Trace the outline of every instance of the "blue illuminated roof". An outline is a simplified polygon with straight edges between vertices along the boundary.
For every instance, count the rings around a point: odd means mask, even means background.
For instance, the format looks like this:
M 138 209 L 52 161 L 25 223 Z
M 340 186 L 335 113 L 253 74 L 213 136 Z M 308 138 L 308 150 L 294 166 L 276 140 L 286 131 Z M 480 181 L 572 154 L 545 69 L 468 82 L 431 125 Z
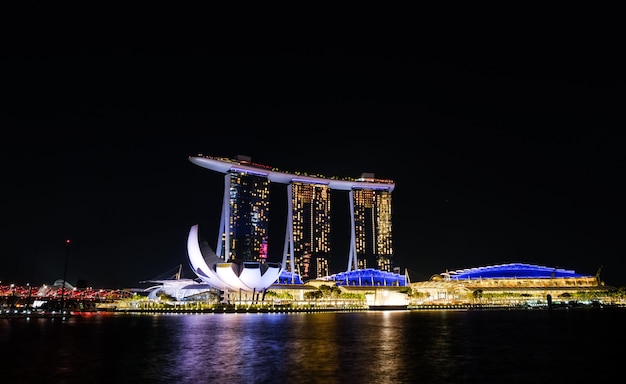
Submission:
M 275 283 L 276 284 L 297 284 L 301 285 L 305 283 L 301 280 L 301 276 L 292 272 L 283 270 L 280 274 L 279 277 Z
M 579 274 L 572 270 L 567 270 L 556 267 L 550 267 L 519 263 L 512 263 L 499 265 L 462 269 L 441 273 L 444 278 L 448 277 L 452 280 L 482 279 L 515 278 L 565 278 L 588 277 L 594 277 L 590 275 Z
M 328 276 L 325 280 L 333 281 L 340 286 L 407 286 L 406 276 L 395 273 L 372 269 L 359 269 L 357 270 L 342 272 Z

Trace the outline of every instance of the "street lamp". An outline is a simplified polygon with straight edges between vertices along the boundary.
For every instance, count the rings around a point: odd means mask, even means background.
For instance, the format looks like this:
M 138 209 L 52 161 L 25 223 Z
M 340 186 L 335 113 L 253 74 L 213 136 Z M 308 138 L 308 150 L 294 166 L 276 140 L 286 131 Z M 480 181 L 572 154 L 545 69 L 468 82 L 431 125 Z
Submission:
M 65 291 L 66 281 L 67 268 L 69 256 L 69 250 L 70 240 L 66 238 L 65 243 L 66 255 L 65 262 L 63 278 L 62 294 L 61 299 L 61 312 L 63 313 L 65 309 L 64 295 Z
M 10 308 L 13 309 L 15 308 L 15 284 L 10 284 L 11 297 L 11 301 Z
M 29 310 L 31 309 L 31 304 L 32 288 L 30 285 L 30 283 L 27 283 L 28 291 L 29 289 L 28 296 L 26 305 L 26 309 Z

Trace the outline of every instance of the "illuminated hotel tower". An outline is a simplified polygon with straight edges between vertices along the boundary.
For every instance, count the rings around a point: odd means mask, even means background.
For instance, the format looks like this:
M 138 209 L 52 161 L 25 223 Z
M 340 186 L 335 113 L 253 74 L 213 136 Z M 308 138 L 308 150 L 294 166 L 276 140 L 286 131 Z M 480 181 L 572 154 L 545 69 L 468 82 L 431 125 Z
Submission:
M 391 193 L 396 185 L 391 181 L 376 179 L 369 173 L 358 179 L 343 180 L 282 172 L 267 166 L 250 162 L 250 157 L 238 156 L 237 160 L 199 155 L 188 159 L 196 165 L 225 174 L 224 196 L 216 255 L 226 261 L 231 258 L 247 261 L 267 261 L 267 236 L 269 209 L 269 182 L 287 183 L 287 225 L 283 251 L 282 270 L 308 278 L 314 278 L 329 275 L 331 190 L 348 191 L 351 221 L 350 249 L 348 256 L 347 271 L 375 267 L 387 271 L 392 267 Z M 368 264 L 367 257 L 372 259 Z
M 221 231 L 221 238 L 218 244 L 218 255 L 227 255 L 225 261 L 250 261 L 263 262 L 267 261 L 267 248 L 269 217 L 269 180 L 263 177 L 232 172 L 225 175 L 224 207 L 220 225 Z
M 392 240 L 391 199 L 391 193 L 387 191 L 364 189 L 352 191 L 353 196 L 355 248 L 354 253 L 357 260 L 358 269 L 373 268 L 384 271 L 391 272 L 393 251 Z
M 305 279 L 329 276 L 330 238 L 330 209 L 331 205 L 330 194 L 330 189 L 327 185 L 293 182 L 290 187 L 292 192 L 292 212 L 294 253 L 294 263 L 300 276 Z

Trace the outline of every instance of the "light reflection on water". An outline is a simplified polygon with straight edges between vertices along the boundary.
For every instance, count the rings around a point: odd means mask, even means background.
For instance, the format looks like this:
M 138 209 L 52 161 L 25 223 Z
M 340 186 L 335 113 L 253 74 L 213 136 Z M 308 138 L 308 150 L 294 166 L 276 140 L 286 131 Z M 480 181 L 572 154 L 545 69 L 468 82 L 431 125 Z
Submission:
M 223 383 L 462 383 L 504 382 L 508 383 L 579 382 L 583 380 L 612 380 L 618 374 L 622 355 L 611 353 L 616 348 L 623 348 L 626 338 L 623 328 L 626 310 L 591 310 L 538 311 L 385 311 L 330 313 L 268 314 L 100 315 L 65 319 L 0 319 L 0 382 L 5 383 Z

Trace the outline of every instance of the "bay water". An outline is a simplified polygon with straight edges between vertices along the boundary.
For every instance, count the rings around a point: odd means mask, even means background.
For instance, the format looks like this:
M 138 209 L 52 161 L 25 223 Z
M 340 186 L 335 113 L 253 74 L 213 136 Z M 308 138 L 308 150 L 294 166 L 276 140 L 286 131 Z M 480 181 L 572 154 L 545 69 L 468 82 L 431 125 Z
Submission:
M 447 383 L 544 383 L 623 382 L 626 351 L 626 309 L 543 309 L 539 310 L 414 310 L 302 313 L 130 314 L 92 312 L 66 318 L 0 318 L 0 383 L 177 383 Z

